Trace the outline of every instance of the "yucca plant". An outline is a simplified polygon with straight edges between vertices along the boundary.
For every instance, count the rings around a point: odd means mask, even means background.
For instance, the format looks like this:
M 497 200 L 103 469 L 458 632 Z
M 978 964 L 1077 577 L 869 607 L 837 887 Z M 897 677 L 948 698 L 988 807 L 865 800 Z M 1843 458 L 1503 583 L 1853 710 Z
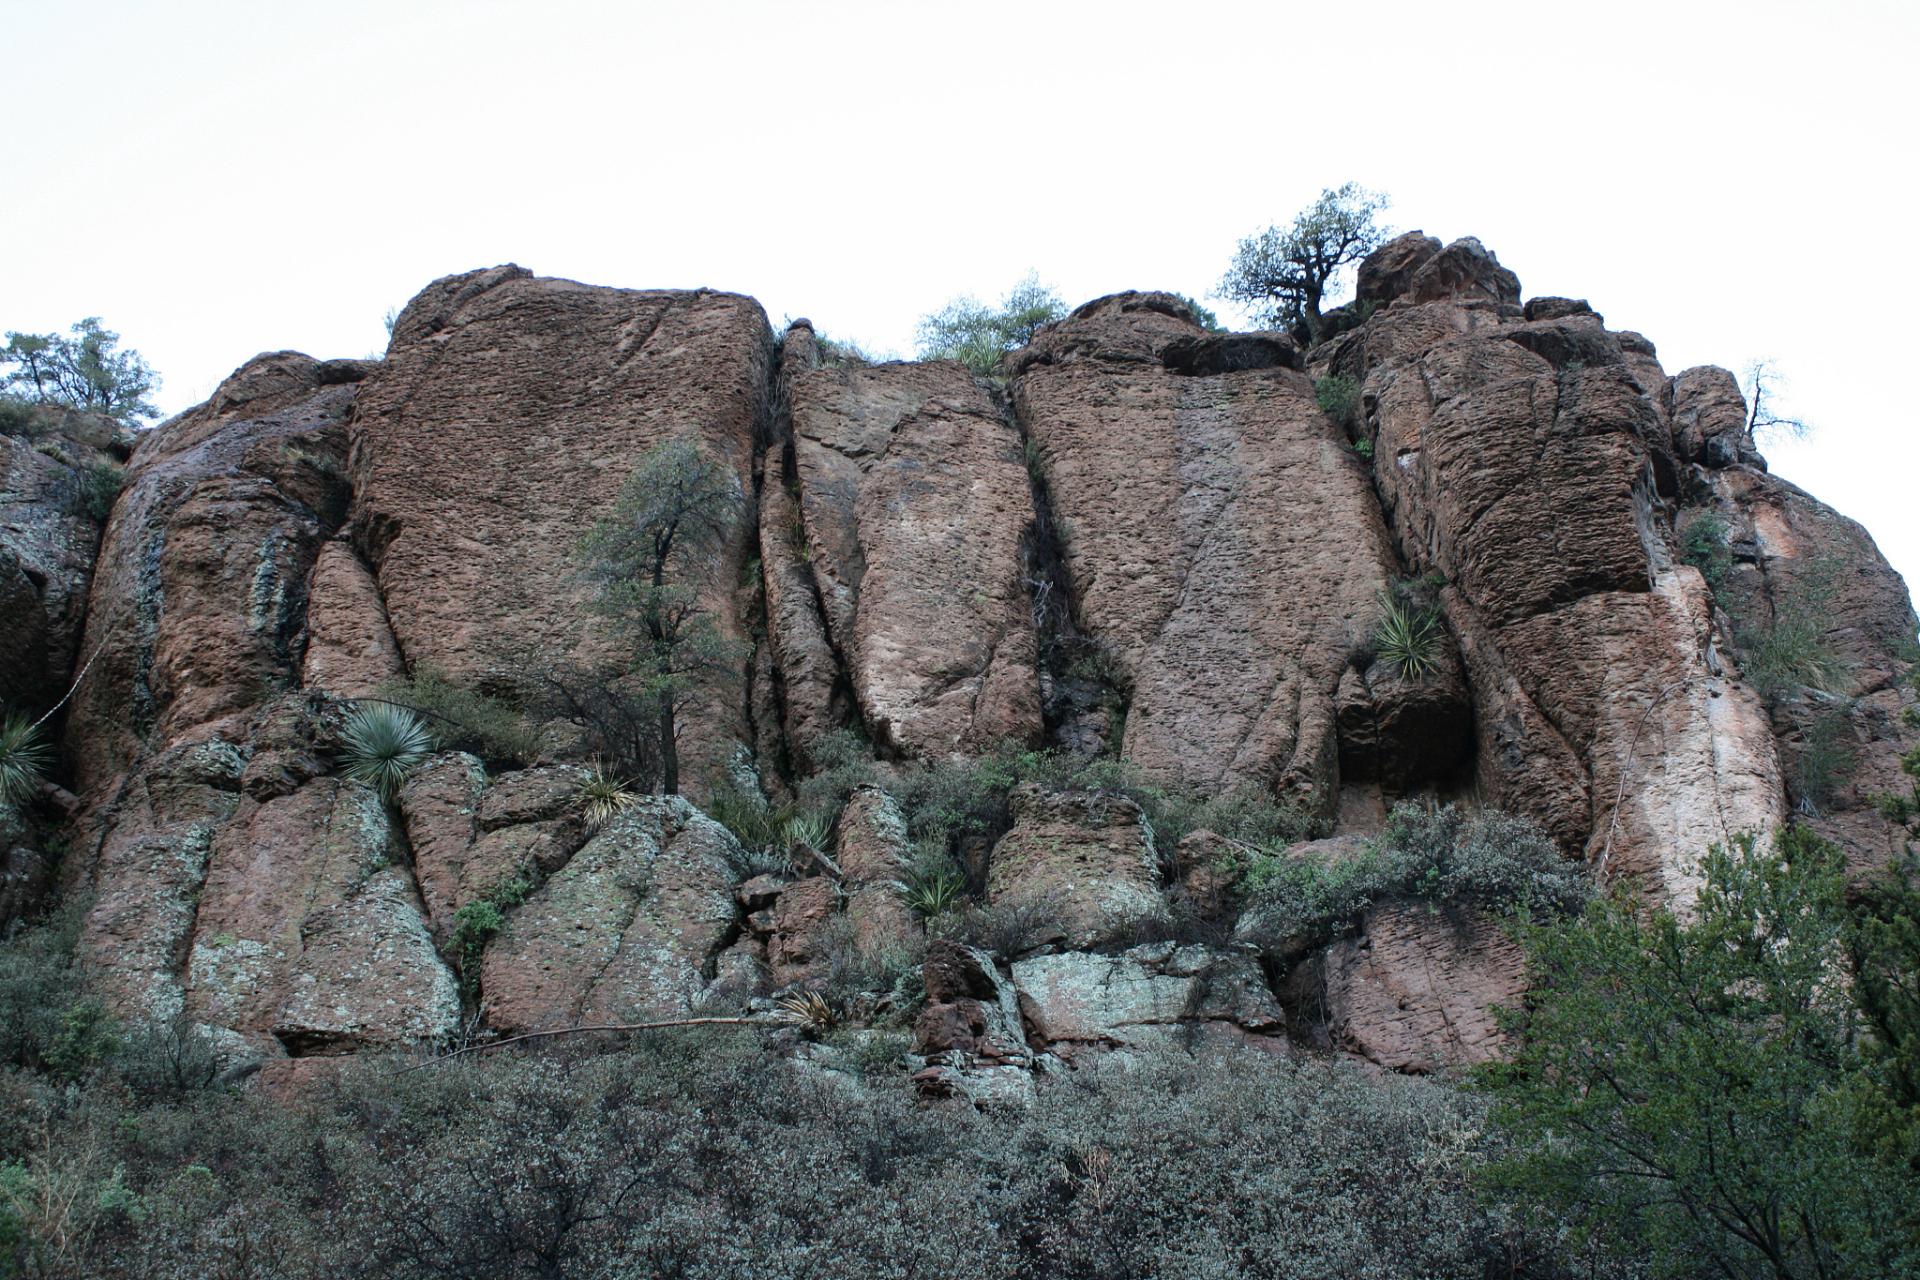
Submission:
M 346 761 L 345 776 L 372 786 L 384 798 L 393 798 L 407 774 L 426 759 L 435 747 L 435 737 L 420 718 L 405 708 L 378 703 L 354 707 L 345 717 L 341 735 Z
M 964 879 L 953 869 L 923 869 L 910 873 L 904 900 L 908 907 L 930 918 L 942 914 L 958 903 L 965 889 Z
M 1391 594 L 1384 594 L 1382 600 L 1383 614 L 1372 638 L 1377 656 L 1403 680 L 1415 680 L 1437 669 L 1439 644 L 1442 634 L 1438 615 Z
M 590 823 L 598 824 L 615 814 L 638 803 L 640 797 L 626 780 L 609 771 L 604 765 L 595 765 L 575 791 L 576 798 L 582 803 L 584 815 Z
M 798 814 L 788 818 L 783 825 L 782 833 L 788 846 L 796 843 L 803 843 L 816 850 L 823 850 L 831 836 L 833 824 L 825 815 L 813 814 Z
M 15 713 L 0 721 L 0 804 L 22 805 L 40 791 L 46 770 L 52 765 L 51 749 L 40 736 L 36 727 L 22 714 Z
M 839 1021 L 839 1015 L 818 992 L 807 992 L 786 997 L 776 1002 L 776 1017 L 780 1021 L 819 1031 L 831 1030 Z

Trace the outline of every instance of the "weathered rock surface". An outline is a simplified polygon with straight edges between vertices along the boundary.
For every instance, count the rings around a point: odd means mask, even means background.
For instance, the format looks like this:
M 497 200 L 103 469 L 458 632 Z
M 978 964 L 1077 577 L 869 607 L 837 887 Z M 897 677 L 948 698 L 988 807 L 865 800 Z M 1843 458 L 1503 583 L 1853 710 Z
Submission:
M 1387 1069 L 1418 1073 L 1488 1061 L 1502 1041 L 1491 1012 L 1492 1005 L 1517 1008 L 1526 992 L 1522 954 L 1496 921 L 1467 909 L 1437 915 L 1421 904 L 1388 905 L 1369 912 L 1361 934 L 1334 942 L 1325 958 L 1325 1009 L 1338 1042 Z
M 505 266 L 436 280 L 398 318 L 385 363 L 359 387 L 353 427 L 354 542 L 375 572 L 395 640 L 410 663 L 439 667 L 457 682 L 509 694 L 526 689 L 545 667 L 610 656 L 579 610 L 585 585 L 571 579 L 574 549 L 584 528 L 608 511 L 621 484 L 654 445 L 687 434 L 737 472 L 743 494 L 751 495 L 754 444 L 767 396 L 770 340 L 764 313 L 749 297 L 706 291 L 638 291 L 589 286 Z M 748 668 L 743 657 L 736 682 L 699 714 L 681 749 L 689 785 L 696 788 L 753 738 L 743 696 Z M 750 551 L 753 523 L 745 520 L 712 569 L 705 597 L 724 636 L 743 640 L 747 630 L 733 590 Z M 459 463 L 449 466 L 448 441 L 459 441 Z
M 1164 943 L 1135 947 L 1115 957 L 1073 952 L 1033 957 L 1013 963 L 1012 974 L 1036 1037 L 1052 1051 L 1069 1057 L 1075 1047 L 1167 1047 L 1180 1042 L 1180 1038 L 1210 1029 L 1268 1037 L 1283 1035 L 1285 1018 L 1252 953 Z
M 307 637 L 301 677 L 304 687 L 321 689 L 345 697 L 370 695 L 383 681 L 405 673 L 405 666 L 394 642 L 379 591 L 370 572 L 348 541 L 336 539 L 321 547 L 310 580 L 307 608 Z
M 75 502 L 81 481 L 76 470 L 37 450 L 25 439 L 0 435 L 0 705 L 19 710 L 47 708 L 59 699 L 80 663 L 79 646 L 100 529 Z
M 928 1003 L 915 1022 L 915 1051 L 927 1064 L 913 1076 L 914 1086 L 926 1097 L 962 1097 L 973 1102 L 1018 1101 L 1032 1095 L 1031 1068 L 1035 1060 L 1023 1023 L 1018 990 L 988 953 L 940 939 L 930 944 L 922 969 Z
M 1016 825 L 991 850 L 987 887 L 990 904 L 1044 903 L 1061 913 L 1070 947 L 1083 948 L 1127 937 L 1141 921 L 1165 914 L 1159 891 L 1159 869 L 1151 831 L 1137 802 L 1106 792 L 1047 792 L 1030 783 L 1014 788 L 1007 799 Z
M 1608 858 L 1608 874 L 1640 872 L 1657 892 L 1686 892 L 1682 861 L 1738 830 L 1770 828 L 1783 816 L 1778 767 L 1759 706 L 1730 665 L 1703 581 L 1679 560 L 1671 522 L 1680 484 L 1674 431 L 1686 396 L 1667 384 L 1645 339 L 1610 333 L 1588 306 L 1563 298 L 1518 309 L 1518 284 L 1474 242 L 1459 241 L 1421 267 L 1402 296 L 1347 340 L 1334 362 L 1365 374 L 1361 400 L 1376 459 L 1375 484 L 1409 569 L 1444 575 L 1443 605 L 1462 652 L 1478 721 L 1480 787 L 1487 800 L 1534 818 L 1570 852 Z
M 1016 406 L 1041 456 L 1062 538 L 1079 626 L 1113 652 L 1132 691 L 1123 751 L 1138 763 L 1180 784 L 1212 788 L 1265 784 L 1330 817 L 1338 789 L 1337 699 L 1343 674 L 1363 659 L 1378 615 L 1380 593 L 1398 570 L 1364 466 L 1319 406 L 1310 379 L 1282 365 L 1192 377 L 1172 371 L 1160 359 L 1175 342 L 1203 337 L 1180 301 L 1164 295 L 1119 295 L 1084 305 L 1013 358 Z M 1369 704 L 1394 702 L 1404 691 L 1384 686 L 1361 694 Z M 1439 700 L 1464 721 L 1464 692 L 1457 684 Z M 1403 745 L 1375 734 L 1368 755 L 1392 754 Z M 1424 734 L 1404 745 L 1431 756 Z
M 811 565 L 834 646 L 845 656 L 855 696 L 870 735 L 886 749 L 919 759 L 982 751 L 1005 739 L 1037 744 L 1042 729 L 1030 591 L 1023 575 L 1022 550 L 1034 517 L 1019 433 L 964 366 L 954 362 L 809 369 L 789 376 L 794 461 Z M 798 629 L 778 642 L 789 689 L 820 690 L 824 674 L 818 643 Z M 817 691 L 799 708 L 805 734 L 824 717 Z M 792 572 L 769 562 L 769 574 Z
M 482 1002 L 492 1027 L 506 1033 L 686 1012 L 710 981 L 712 963 L 735 929 L 738 917 L 727 855 L 738 850 L 730 834 L 680 797 L 650 798 L 610 818 L 565 866 L 510 914 L 506 928 L 487 946 L 481 966 Z

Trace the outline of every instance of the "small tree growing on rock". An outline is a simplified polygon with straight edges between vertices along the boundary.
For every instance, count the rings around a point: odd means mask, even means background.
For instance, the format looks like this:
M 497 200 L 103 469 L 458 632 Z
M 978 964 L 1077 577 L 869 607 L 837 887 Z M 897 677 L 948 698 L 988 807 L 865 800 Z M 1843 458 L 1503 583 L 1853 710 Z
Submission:
M 1376 224 L 1375 215 L 1389 206 L 1389 198 L 1351 183 L 1326 191 L 1287 228 L 1271 227 L 1242 240 L 1219 288 L 1219 297 L 1250 306 L 1259 322 L 1283 329 L 1304 323 L 1314 343 L 1326 336 L 1321 305 L 1341 269 L 1358 262 L 1385 242 L 1388 228 Z
M 676 795 L 680 789 L 677 739 L 683 712 L 702 686 L 728 671 L 734 648 L 720 635 L 702 601 L 700 584 L 740 515 L 740 495 L 736 481 L 723 464 L 690 439 L 681 436 L 653 448 L 624 484 L 611 515 L 597 523 L 580 545 L 586 577 L 598 587 L 594 605 L 634 645 L 626 681 L 637 684 L 650 713 L 661 792 Z
M 920 359 L 956 359 L 984 377 L 997 374 L 1003 355 L 1028 344 L 1042 325 L 1062 318 L 1067 310 L 1057 291 L 1040 283 L 1036 275 L 1029 275 L 1006 294 L 996 309 L 966 294 L 956 298 L 941 310 L 923 317 L 917 330 Z
M 71 336 L 6 332 L 7 345 L 0 348 L 0 363 L 14 366 L 12 371 L 0 376 L 0 388 L 36 402 L 61 405 L 128 423 L 158 415 L 147 397 L 159 386 L 157 377 L 136 350 L 118 351 L 119 335 L 103 328 L 98 317 L 86 318 L 71 326 Z

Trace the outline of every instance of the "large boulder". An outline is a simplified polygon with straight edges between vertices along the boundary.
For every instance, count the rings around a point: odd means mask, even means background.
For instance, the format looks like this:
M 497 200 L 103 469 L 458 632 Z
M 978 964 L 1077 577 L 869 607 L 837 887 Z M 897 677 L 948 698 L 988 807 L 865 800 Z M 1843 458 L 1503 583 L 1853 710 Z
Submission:
M 952 361 L 793 370 L 786 381 L 792 420 L 792 457 L 808 558 L 834 648 L 843 656 L 866 728 L 883 748 L 919 759 L 982 751 L 1005 739 L 1037 744 L 1042 729 L 1031 594 L 1023 560 L 1035 515 L 1019 433 L 966 368 Z M 788 688 L 820 690 L 826 669 L 816 641 L 789 621 L 775 648 L 788 664 Z M 803 736 L 813 736 L 827 706 L 816 692 L 798 708 Z M 792 565 L 768 562 L 768 575 L 792 575 Z M 788 599 L 770 576 L 770 603 Z M 805 343 L 811 331 L 795 329 L 788 342 Z
M 1166 912 L 1158 891 L 1159 869 L 1152 832 L 1138 803 L 1108 792 L 1048 792 L 1028 782 L 1013 789 L 1007 799 L 1015 824 L 991 850 L 987 886 L 989 903 L 998 907 L 1041 903 L 1060 912 L 1069 947 L 1083 948 L 1130 937 L 1139 924 Z
M 1523 955 L 1498 921 L 1465 906 L 1441 914 L 1420 903 L 1386 905 L 1368 912 L 1361 932 L 1331 944 L 1324 961 L 1325 1009 L 1338 1044 L 1381 1066 L 1399 1072 L 1423 1073 L 1478 1064 L 1495 1056 L 1503 1042 L 1492 1008 L 1519 1009 L 1526 990 Z
M 1225 1032 L 1228 1039 L 1267 1038 L 1271 1047 L 1283 1048 L 1285 1013 L 1266 984 L 1257 959 L 1250 953 L 1166 942 L 1135 947 L 1115 957 L 1073 952 L 1031 957 L 1014 963 L 1011 971 L 1036 1038 L 1054 1053 L 1069 1057 L 1079 1048 L 1170 1048 L 1196 1034 Z
M 713 976 L 716 959 L 739 923 L 731 867 L 740 850 L 728 832 L 680 797 L 654 797 L 612 816 L 563 868 L 509 914 L 505 928 L 486 947 L 480 971 L 481 1004 L 492 1027 L 506 1033 L 683 1014 L 699 1002 Z

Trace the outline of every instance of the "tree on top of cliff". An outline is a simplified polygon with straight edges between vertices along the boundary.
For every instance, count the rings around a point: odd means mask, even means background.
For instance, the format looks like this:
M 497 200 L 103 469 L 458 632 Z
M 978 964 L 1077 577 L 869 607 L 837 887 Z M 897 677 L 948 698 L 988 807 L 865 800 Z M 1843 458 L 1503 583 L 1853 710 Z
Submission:
M 1284 229 L 1275 225 L 1242 240 L 1218 291 L 1221 298 L 1249 305 L 1258 321 L 1279 329 L 1304 324 L 1315 343 L 1324 336 L 1321 305 L 1342 268 L 1358 262 L 1384 243 L 1389 229 L 1375 223 L 1375 215 L 1390 206 L 1389 197 L 1350 183 L 1323 192 L 1317 201 Z
M 158 386 L 158 378 L 136 350 L 118 351 L 119 335 L 103 328 L 98 317 L 90 317 L 73 324 L 70 337 L 8 331 L 6 347 L 0 347 L 0 365 L 13 365 L 12 371 L 0 375 L 0 390 L 29 400 L 95 413 L 127 423 L 156 416 L 159 411 L 146 399 Z
M 684 709 L 705 683 L 727 670 L 732 648 L 719 633 L 702 601 L 701 585 L 740 513 L 739 485 L 726 467 L 689 438 L 677 437 L 653 448 L 623 485 L 612 514 L 597 523 L 580 544 L 585 576 L 598 587 L 594 608 L 611 619 L 633 646 L 633 660 L 620 678 L 636 685 L 640 698 L 649 708 L 659 788 L 666 795 L 680 792 L 677 734 Z
M 1002 356 L 1029 343 L 1042 325 L 1063 318 L 1067 309 L 1057 291 L 1040 283 L 1036 275 L 1030 274 L 1004 296 L 997 308 L 981 303 L 970 295 L 962 295 L 920 321 L 917 337 L 919 359 L 956 359 L 984 377 L 998 373 Z

